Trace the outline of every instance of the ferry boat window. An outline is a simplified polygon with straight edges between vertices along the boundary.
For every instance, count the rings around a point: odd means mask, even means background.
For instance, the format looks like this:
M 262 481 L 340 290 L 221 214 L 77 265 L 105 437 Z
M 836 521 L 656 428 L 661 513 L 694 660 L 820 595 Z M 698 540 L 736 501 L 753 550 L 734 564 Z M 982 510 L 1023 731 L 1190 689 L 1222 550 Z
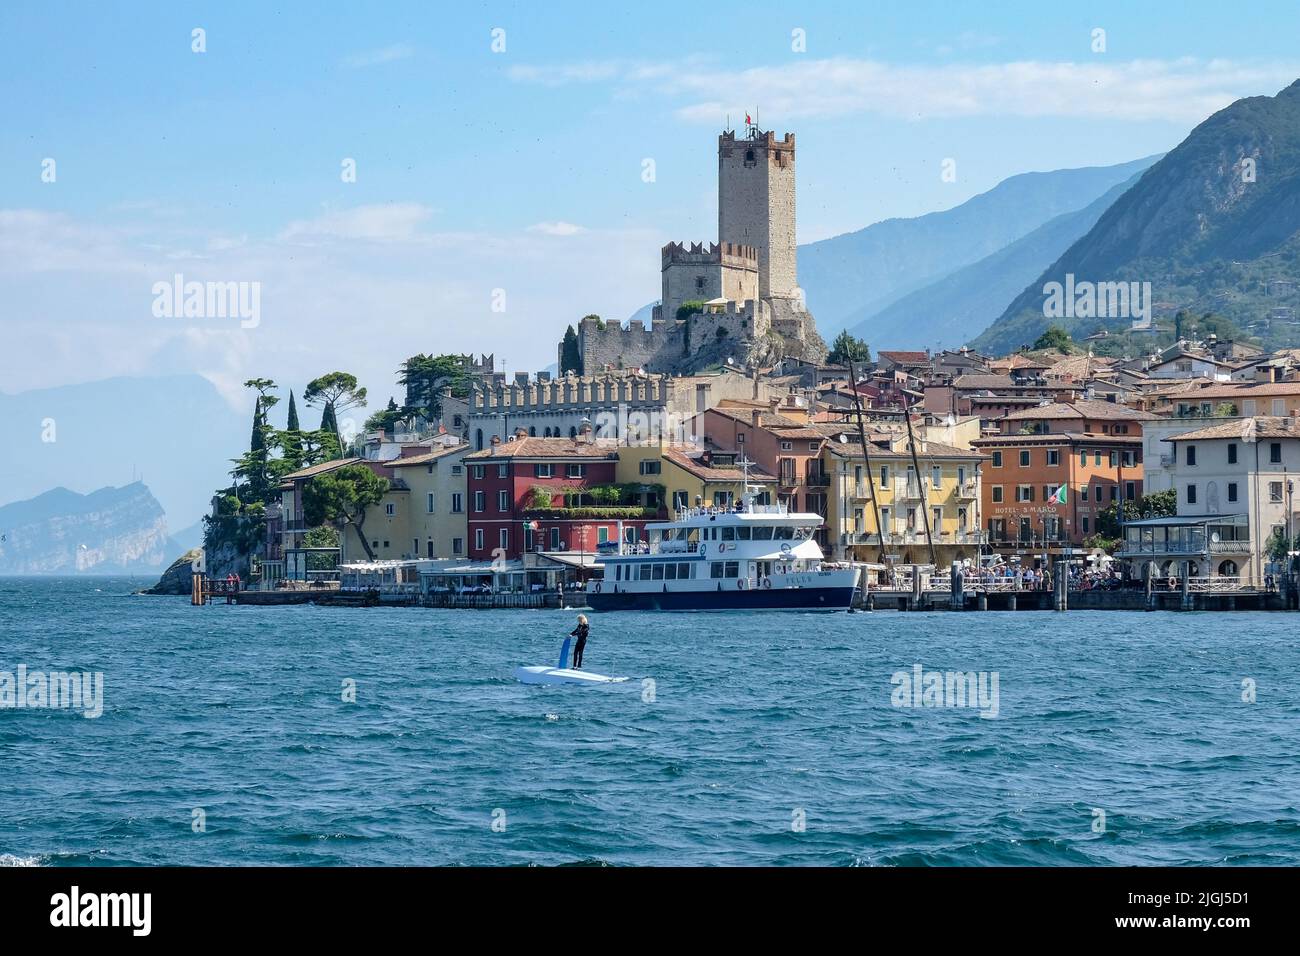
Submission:
M 723 562 L 711 562 L 711 578 L 718 579 L 723 577 Z
M 682 563 L 677 565 L 679 579 L 688 579 L 692 577 L 691 571 L 692 565 L 688 563 Z
M 736 535 L 738 540 L 746 541 L 751 540 L 751 528 L 747 527 L 740 527 L 736 529 Z
M 645 581 L 646 580 L 650 580 L 651 569 L 649 564 L 642 564 L 639 568 L 639 580 Z
M 735 535 L 736 529 L 730 526 L 726 526 L 721 529 L 721 540 L 726 541 L 731 541 L 735 540 L 736 534 Z
M 668 580 L 675 580 L 677 577 L 677 571 L 678 565 L 674 563 L 671 563 L 664 566 L 664 573 L 663 577 Z
M 724 576 L 727 578 L 737 578 L 739 575 L 739 562 L 729 561 L 725 563 L 725 569 Z
M 657 563 L 651 566 L 652 574 L 652 580 L 664 580 L 664 565 Z
M 792 540 L 794 536 L 794 529 L 789 526 L 777 526 L 773 529 L 775 540 Z
M 753 530 L 753 540 L 762 540 L 767 541 L 773 539 L 773 528 L 769 526 L 763 527 L 755 527 Z
M 794 538 L 798 540 L 803 540 L 809 538 L 812 534 L 812 529 L 807 527 L 799 527 L 794 530 Z

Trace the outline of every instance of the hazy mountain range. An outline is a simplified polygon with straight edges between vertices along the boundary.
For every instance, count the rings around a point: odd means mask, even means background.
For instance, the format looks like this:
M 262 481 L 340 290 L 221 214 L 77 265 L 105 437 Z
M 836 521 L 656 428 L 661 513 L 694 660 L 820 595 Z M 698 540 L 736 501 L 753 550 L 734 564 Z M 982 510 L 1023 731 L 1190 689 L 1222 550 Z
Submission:
M 162 507 L 171 530 L 191 526 L 208 510 L 210 497 L 217 488 L 229 483 L 230 461 L 248 448 L 252 412 L 246 417 L 235 412 L 208 380 L 195 374 L 147 378 L 117 378 L 0 396 L 0 504 L 32 498 L 56 487 L 86 493 L 143 479 Z
M 1119 330 L 1130 326 L 1129 317 L 1047 319 L 1044 315 L 1044 284 L 1073 274 L 1075 282 L 1150 281 L 1156 321 L 1181 309 L 1195 316 L 1209 311 L 1225 317 L 1274 346 L 1300 344 L 1300 327 L 1293 316 L 1300 307 L 1300 141 L 1300 84 L 1299 80 L 1275 96 L 1251 97 L 1236 101 L 1198 125 L 1181 144 L 1156 163 L 1108 208 L 1091 229 L 1065 250 L 1009 304 L 995 324 L 974 341 L 980 348 L 999 352 L 1032 340 L 1052 321 L 1080 336 L 1102 329 Z
M 1011 177 L 954 208 L 909 219 L 889 219 L 856 231 L 799 247 L 799 280 L 820 329 L 828 340 L 845 327 L 875 346 L 879 342 L 916 347 L 933 344 L 916 331 L 873 320 L 889 306 L 910 294 L 1005 249 L 1061 215 L 1081 211 L 1150 165 L 1156 156 L 1112 166 L 1025 173 Z M 1064 250 L 1048 248 L 1047 235 L 1031 246 L 1044 256 L 1038 271 Z M 964 307 L 964 301 L 957 298 L 952 305 Z M 966 332 L 967 339 L 983 329 Z
M 85 495 L 59 487 L 28 500 L 0 506 L 0 574 L 108 573 L 156 571 L 195 543 L 200 533 L 192 527 L 181 537 L 169 535 L 164 510 L 145 485 L 137 481 L 120 488 L 106 487 Z

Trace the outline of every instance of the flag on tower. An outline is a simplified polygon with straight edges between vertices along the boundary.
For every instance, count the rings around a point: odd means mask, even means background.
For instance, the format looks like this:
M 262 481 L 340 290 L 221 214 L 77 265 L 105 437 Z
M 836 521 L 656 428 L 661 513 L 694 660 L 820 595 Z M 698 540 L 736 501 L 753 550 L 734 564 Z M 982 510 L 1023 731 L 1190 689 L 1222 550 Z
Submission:
M 750 114 L 746 113 L 745 116 L 745 121 L 748 126 L 753 124 Z

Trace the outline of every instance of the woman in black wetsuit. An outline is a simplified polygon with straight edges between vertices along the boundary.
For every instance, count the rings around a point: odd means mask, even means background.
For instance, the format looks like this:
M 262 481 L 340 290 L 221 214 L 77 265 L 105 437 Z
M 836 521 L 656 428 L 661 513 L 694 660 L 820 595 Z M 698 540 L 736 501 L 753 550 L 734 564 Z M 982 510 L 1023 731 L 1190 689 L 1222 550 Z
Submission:
M 589 632 L 589 627 L 587 617 L 579 613 L 577 626 L 570 636 L 577 639 L 573 654 L 573 669 L 581 669 L 584 651 Z

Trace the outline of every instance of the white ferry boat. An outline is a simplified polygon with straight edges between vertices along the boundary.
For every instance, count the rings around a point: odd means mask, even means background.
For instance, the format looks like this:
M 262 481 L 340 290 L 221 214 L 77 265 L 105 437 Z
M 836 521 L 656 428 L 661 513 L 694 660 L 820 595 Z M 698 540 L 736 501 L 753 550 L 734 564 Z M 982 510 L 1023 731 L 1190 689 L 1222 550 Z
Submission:
M 648 542 L 617 543 L 604 554 L 604 577 L 589 589 L 587 597 L 592 610 L 705 610 L 746 609 L 843 611 L 851 607 L 856 585 L 856 568 L 823 568 L 823 553 L 813 536 L 824 520 L 817 514 L 788 512 L 784 505 L 757 505 L 748 493 L 736 508 L 696 508 L 678 512 L 672 521 L 647 524 Z

